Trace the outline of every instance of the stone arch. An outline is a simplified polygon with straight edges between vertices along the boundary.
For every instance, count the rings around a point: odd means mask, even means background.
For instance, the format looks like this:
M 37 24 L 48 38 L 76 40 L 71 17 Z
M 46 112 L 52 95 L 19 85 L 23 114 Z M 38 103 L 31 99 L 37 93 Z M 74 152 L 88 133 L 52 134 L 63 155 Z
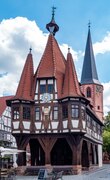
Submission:
M 54 165 L 72 165 L 72 151 L 66 139 L 64 138 L 59 138 L 54 145 L 51 151 L 51 164 Z
M 31 164 L 32 166 L 36 166 L 45 165 L 45 153 L 42 147 L 37 139 L 30 139 L 29 143 L 30 147 L 31 159 Z
M 81 160 L 82 168 L 86 168 L 89 167 L 89 158 L 88 145 L 86 140 L 83 140 L 82 145 L 81 158 Z
M 90 165 L 93 165 L 95 163 L 94 160 L 95 156 L 94 152 L 94 148 L 92 143 L 90 143 L 90 155 L 89 153 L 90 157 Z

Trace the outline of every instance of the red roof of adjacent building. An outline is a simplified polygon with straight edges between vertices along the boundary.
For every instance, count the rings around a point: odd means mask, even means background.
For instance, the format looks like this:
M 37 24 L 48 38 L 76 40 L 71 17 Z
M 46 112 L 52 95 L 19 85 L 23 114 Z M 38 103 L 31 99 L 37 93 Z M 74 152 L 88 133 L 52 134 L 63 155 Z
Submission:
M 82 96 L 82 95 L 79 84 L 75 68 L 73 61 L 73 60 L 72 56 L 70 52 L 68 52 L 67 56 L 67 60 L 65 74 L 64 80 L 63 91 L 62 97 L 73 96 Z
M 7 100 L 13 97 L 14 96 L 3 96 L 5 97 L 0 97 L 0 115 L 1 117 L 3 113 L 7 106 L 6 104 L 6 100 Z

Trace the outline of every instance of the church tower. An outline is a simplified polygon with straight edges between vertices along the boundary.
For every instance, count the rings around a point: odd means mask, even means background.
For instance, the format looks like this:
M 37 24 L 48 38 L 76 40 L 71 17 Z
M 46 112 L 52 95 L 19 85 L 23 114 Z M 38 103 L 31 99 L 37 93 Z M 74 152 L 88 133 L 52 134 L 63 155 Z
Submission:
M 90 28 L 90 24 L 89 23 L 88 30 L 88 34 L 86 46 L 84 59 L 82 72 L 81 81 L 81 89 L 84 95 L 90 100 L 91 104 L 92 105 L 95 112 L 101 121 L 103 120 L 103 87 L 99 81 L 98 77 L 97 72 L 95 61 L 93 49 L 92 44 Z

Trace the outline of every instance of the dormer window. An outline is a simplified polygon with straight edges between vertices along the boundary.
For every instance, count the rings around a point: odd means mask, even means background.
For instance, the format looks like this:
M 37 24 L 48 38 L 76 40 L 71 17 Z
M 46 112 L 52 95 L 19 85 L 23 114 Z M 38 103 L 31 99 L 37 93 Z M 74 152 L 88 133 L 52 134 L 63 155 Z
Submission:
M 49 93 L 51 94 L 54 93 L 54 87 L 53 80 L 41 80 L 40 82 L 40 86 L 39 90 L 40 94 Z
M 89 87 L 87 87 L 86 94 L 87 98 L 90 98 L 91 96 L 91 88 Z
M 41 83 L 40 88 L 40 94 L 46 93 L 46 85 L 42 85 Z

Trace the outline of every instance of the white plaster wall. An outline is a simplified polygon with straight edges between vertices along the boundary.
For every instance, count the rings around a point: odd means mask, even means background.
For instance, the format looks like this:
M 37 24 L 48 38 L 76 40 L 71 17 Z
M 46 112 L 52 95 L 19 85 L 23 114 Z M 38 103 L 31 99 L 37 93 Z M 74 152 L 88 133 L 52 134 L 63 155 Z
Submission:
M 99 163 L 99 167 L 102 167 L 102 145 L 99 144 L 98 147 L 98 157 Z
M 15 122 L 13 122 L 13 125 L 14 129 L 18 129 L 19 127 L 19 121 Z
M 67 121 L 63 121 L 63 127 L 64 129 L 67 128 L 67 122 L 69 121 L 65 120 Z
M 58 125 L 58 122 L 51 122 L 52 128 L 53 129 L 57 129 Z
M 30 122 L 27 122 L 23 121 L 24 130 L 25 129 L 30 129 Z
M 72 124 L 73 128 L 78 128 L 78 126 L 79 120 L 72 120 Z

